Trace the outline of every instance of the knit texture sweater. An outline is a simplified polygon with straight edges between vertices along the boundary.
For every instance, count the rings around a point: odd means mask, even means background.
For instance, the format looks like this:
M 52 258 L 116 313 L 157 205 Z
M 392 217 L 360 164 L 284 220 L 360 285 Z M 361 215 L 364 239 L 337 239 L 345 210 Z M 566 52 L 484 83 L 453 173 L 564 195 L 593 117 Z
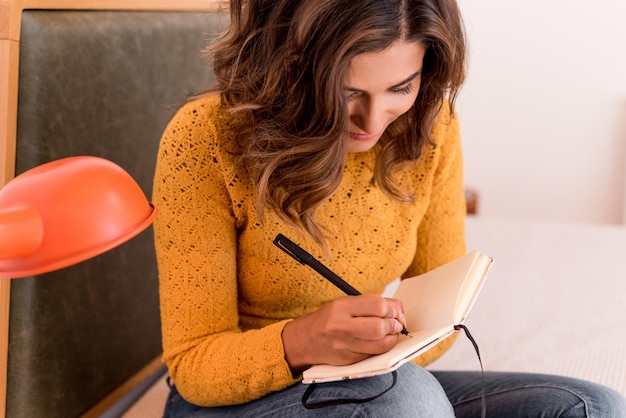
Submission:
M 154 226 L 159 275 L 164 360 L 179 392 L 187 401 L 202 406 L 230 405 L 248 402 L 298 382 L 300 377 L 293 375 L 286 361 L 281 334 L 286 322 L 317 309 L 343 293 L 308 267 L 299 264 L 271 243 L 279 232 L 295 241 L 364 294 L 380 294 L 388 283 L 399 277 L 411 277 L 439 266 L 465 253 L 464 228 L 465 204 L 463 194 L 462 159 L 458 123 L 443 109 L 432 132 L 436 147 L 427 146 L 421 158 L 398 171 L 396 179 L 414 198 L 414 203 L 400 202 L 386 195 L 372 182 L 376 157 L 375 150 L 348 155 L 339 189 L 321 206 L 316 218 L 324 229 L 331 258 L 305 233 L 284 223 L 275 213 L 266 210 L 262 224 L 255 209 L 256 194 L 251 179 L 238 159 L 234 130 L 238 120 L 221 106 L 218 96 L 208 96 L 183 105 L 165 130 L 159 149 L 152 199 L 160 211 Z M 424 366 L 437 358 L 452 342 L 448 339 L 415 361 Z

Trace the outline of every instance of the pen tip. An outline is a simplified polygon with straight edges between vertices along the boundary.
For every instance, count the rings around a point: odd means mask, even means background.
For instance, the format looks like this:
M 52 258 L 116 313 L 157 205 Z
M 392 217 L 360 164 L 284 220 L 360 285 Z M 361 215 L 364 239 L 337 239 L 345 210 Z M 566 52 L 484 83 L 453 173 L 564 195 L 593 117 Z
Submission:
M 401 332 L 401 334 L 408 336 L 409 334 L 409 332 L 405 329 L 407 328 L 403 328 Z

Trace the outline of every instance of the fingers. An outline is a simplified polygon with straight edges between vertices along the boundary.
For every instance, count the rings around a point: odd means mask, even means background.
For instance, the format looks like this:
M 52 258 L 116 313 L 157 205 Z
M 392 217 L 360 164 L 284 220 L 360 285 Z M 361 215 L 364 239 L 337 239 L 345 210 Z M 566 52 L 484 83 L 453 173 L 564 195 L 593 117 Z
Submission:
M 357 355 L 370 355 L 383 353 L 390 350 L 397 343 L 398 335 L 403 330 L 405 320 L 401 302 L 394 299 L 386 299 L 376 295 L 364 295 L 339 298 L 327 305 L 329 315 L 332 319 L 327 325 L 326 334 L 333 343 L 337 352 L 348 352 Z
M 368 339 L 367 340 L 363 339 L 354 338 L 343 340 L 343 345 L 341 351 L 355 357 L 362 358 L 384 353 L 392 349 L 397 343 L 399 334 L 388 334 L 382 338 L 374 340 Z
M 388 299 L 375 295 L 339 297 L 318 310 L 298 318 L 286 325 L 283 331 L 283 340 L 286 358 L 293 370 L 299 370 L 311 364 L 350 364 L 369 356 L 386 352 L 395 346 L 398 340 L 398 336 L 405 324 L 405 319 L 401 302 L 395 299 Z
M 406 325 L 406 319 L 401 301 L 390 298 L 385 298 L 375 295 L 364 295 L 355 297 L 340 298 L 335 301 L 339 310 L 343 310 L 356 320 L 362 321 L 359 327 L 355 325 L 356 329 L 364 332 L 358 337 L 366 339 L 377 339 L 389 334 L 398 334 Z M 367 338 L 367 333 L 371 333 L 372 337 Z M 363 321 L 363 319 L 368 319 L 368 321 Z
M 353 327 L 353 331 L 349 336 L 350 338 L 346 344 L 349 349 L 357 353 L 370 354 L 378 354 L 383 353 L 391 349 L 397 342 L 398 336 L 402 329 L 402 325 L 395 318 L 384 318 L 360 317 L 352 321 Z
M 352 337 L 364 340 L 378 340 L 390 335 L 395 335 L 400 333 L 403 327 L 403 325 L 396 318 L 386 317 L 388 318 L 370 317 L 364 317 L 353 317 L 349 325 L 351 329 L 347 330 Z

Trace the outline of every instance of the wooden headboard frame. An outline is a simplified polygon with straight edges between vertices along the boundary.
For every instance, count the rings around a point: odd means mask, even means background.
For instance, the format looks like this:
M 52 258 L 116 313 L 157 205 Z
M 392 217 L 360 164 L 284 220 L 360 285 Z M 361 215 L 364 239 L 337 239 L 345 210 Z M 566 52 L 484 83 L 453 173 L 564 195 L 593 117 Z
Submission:
M 57 0 L 0 0 L 0 188 L 14 177 L 16 153 L 17 115 L 19 59 L 21 22 L 22 12 L 27 10 L 108 10 L 143 11 L 211 11 L 227 8 L 226 2 L 214 0 Z M 7 389 L 6 384 L 7 370 L 9 309 L 11 280 L 0 280 L 0 418 L 6 416 L 6 399 Z M 156 360 L 128 381 L 126 385 L 128 391 L 141 382 L 142 377 L 147 377 L 160 367 L 160 361 Z M 114 403 L 123 393 L 109 396 L 108 404 Z M 92 410 L 88 415 L 95 416 L 102 412 L 103 406 L 96 410 Z

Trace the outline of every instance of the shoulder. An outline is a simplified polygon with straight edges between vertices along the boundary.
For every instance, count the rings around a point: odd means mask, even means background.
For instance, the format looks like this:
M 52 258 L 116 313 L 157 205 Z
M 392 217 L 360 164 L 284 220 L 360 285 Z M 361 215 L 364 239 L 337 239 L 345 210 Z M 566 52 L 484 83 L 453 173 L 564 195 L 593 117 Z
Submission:
M 454 110 L 448 101 L 444 101 L 435 119 L 431 132 L 431 136 L 432 144 L 425 144 L 422 154 L 419 158 L 412 163 L 407 164 L 408 173 L 414 173 L 409 175 L 409 179 L 413 178 L 418 179 L 432 178 L 434 182 L 435 177 L 452 168 L 456 169 L 461 167 L 462 163 L 462 148 L 459 125 L 457 116 Z M 421 179 L 418 184 L 425 184 Z M 414 174 L 417 169 L 417 175 Z
M 436 118 L 431 133 L 431 139 L 434 145 L 426 144 L 422 157 L 435 162 L 440 162 L 450 159 L 455 159 L 460 156 L 462 147 L 460 128 L 457 113 L 447 100 L 443 102 Z
M 204 118 L 213 119 L 223 119 L 228 117 L 227 115 L 226 106 L 222 104 L 221 95 L 212 93 L 194 98 L 183 105 L 178 111 L 176 116 L 182 118 L 200 119 Z
M 432 139 L 435 144 L 440 145 L 458 140 L 460 135 L 460 131 L 457 113 L 448 100 L 444 100 L 438 113 L 435 120 L 432 132 Z
M 178 109 L 165 130 L 161 139 L 157 159 L 156 176 L 167 176 L 171 171 L 180 177 L 185 173 L 192 174 L 196 179 L 222 178 L 239 169 L 237 161 L 240 154 L 236 138 L 235 118 L 222 103 L 219 95 L 208 95 L 191 100 Z
M 189 138 L 204 134 L 205 138 L 207 134 L 212 134 L 209 136 L 218 136 L 228 133 L 231 129 L 235 118 L 229 113 L 225 105 L 223 105 L 218 94 L 212 94 L 196 98 L 184 104 L 176 113 L 170 122 L 166 133 L 175 133 Z
M 170 150 L 174 153 L 170 156 L 186 154 L 188 150 L 197 158 L 207 153 L 214 154 L 220 154 L 224 152 L 237 152 L 235 136 L 236 117 L 222 103 L 219 95 L 212 94 L 193 99 L 180 107 L 168 124 L 161 139 L 160 148 L 162 152 Z

